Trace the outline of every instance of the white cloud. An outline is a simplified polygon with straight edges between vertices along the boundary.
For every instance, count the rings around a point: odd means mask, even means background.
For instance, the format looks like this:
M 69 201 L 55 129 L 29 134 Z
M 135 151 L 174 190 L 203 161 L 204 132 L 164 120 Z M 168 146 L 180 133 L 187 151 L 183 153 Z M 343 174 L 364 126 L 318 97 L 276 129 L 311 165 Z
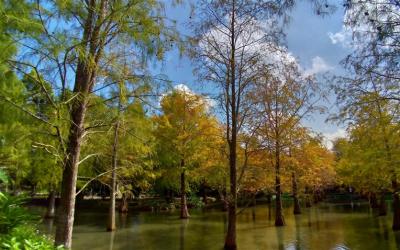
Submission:
M 174 85 L 174 89 L 182 92 L 194 95 L 195 94 L 187 85 L 183 84 L 179 84 L 175 86 Z
M 334 44 L 338 44 L 344 47 L 345 48 L 350 48 L 352 45 L 352 32 L 348 29 L 344 25 L 340 31 L 335 33 L 329 32 L 327 33 L 333 45 Z
M 174 90 L 179 91 L 184 93 L 188 96 L 192 96 L 199 95 L 196 93 L 187 86 L 188 85 L 182 84 L 178 84 L 173 87 Z M 200 100 L 206 104 L 206 109 L 208 110 L 216 106 L 216 101 L 206 96 L 202 96 Z M 166 91 L 168 92 L 163 93 L 159 99 L 158 106 L 159 107 L 161 106 L 161 102 L 164 97 L 172 93 L 172 90 Z
M 347 132 L 343 129 L 338 129 L 337 131 L 330 133 L 323 133 L 324 137 L 324 141 L 323 142 L 326 147 L 331 150 L 333 147 L 333 141 L 334 141 L 339 138 L 343 138 L 347 137 Z
M 312 64 L 311 68 L 307 69 L 304 73 L 306 76 L 321 73 L 323 73 L 333 69 L 335 67 L 333 67 L 327 63 L 324 59 L 319 56 L 317 56 L 312 59 Z

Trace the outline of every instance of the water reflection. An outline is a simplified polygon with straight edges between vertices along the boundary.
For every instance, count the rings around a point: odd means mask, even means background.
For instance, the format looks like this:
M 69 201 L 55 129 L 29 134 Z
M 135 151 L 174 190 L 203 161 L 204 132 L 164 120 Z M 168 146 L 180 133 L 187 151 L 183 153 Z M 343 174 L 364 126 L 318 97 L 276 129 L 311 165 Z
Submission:
M 284 213 L 287 226 L 276 228 L 272 219 L 274 215 L 273 207 L 266 205 L 250 207 L 238 215 L 237 235 L 239 250 L 272 249 L 289 250 L 360 249 L 364 250 L 391 249 L 400 249 L 400 233 L 393 233 L 391 229 L 391 216 L 379 217 L 369 212 L 368 207 L 361 205 L 349 206 L 323 204 L 317 207 L 303 209 L 303 214 L 294 216 L 290 207 L 285 208 Z M 138 250 L 156 249 L 169 250 L 199 249 L 204 250 L 212 249 L 222 250 L 227 223 L 226 214 L 217 210 L 211 211 L 200 211 L 191 211 L 191 218 L 187 220 L 178 219 L 178 211 L 173 212 L 145 213 L 133 213 L 126 215 L 117 215 L 117 231 L 111 233 L 105 231 L 106 212 L 81 211 L 77 214 L 73 238 L 73 250 L 84 250 L 88 249 L 109 250 L 133 249 Z M 44 220 L 42 227 L 43 232 L 54 232 L 53 220 Z

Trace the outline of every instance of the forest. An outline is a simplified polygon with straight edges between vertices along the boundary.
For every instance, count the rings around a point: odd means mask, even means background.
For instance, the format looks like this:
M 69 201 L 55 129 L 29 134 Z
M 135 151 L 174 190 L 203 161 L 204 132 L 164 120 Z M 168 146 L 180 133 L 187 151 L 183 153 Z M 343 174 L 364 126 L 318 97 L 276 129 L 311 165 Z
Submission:
M 148 0 L 0 0 L 0 249 L 227 249 L 400 249 L 400 1 L 396 0 Z M 300 2 L 307 7 L 305 15 L 314 16 L 322 22 L 338 14 L 348 40 L 347 53 L 340 61 L 341 71 L 320 73 L 306 70 L 287 45 L 287 32 L 294 10 Z M 173 60 L 185 60 L 193 70 L 189 72 L 159 73 L 154 69 L 169 64 Z M 328 126 L 313 120 L 323 115 L 324 123 L 344 128 L 346 134 L 330 139 L 316 127 Z M 175 76 L 188 73 L 196 80 L 192 83 L 174 81 Z M 324 235 L 339 228 L 344 235 Z M 258 238 L 266 238 L 266 242 L 256 243 Z

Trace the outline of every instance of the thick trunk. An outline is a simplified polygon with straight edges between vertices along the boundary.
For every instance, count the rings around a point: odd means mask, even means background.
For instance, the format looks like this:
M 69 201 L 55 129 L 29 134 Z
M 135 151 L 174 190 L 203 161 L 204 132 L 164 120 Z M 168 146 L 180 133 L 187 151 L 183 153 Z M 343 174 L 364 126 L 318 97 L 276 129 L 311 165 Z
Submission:
M 292 192 L 294 205 L 293 212 L 295 214 L 301 214 L 301 210 L 299 201 L 298 196 L 297 180 L 296 175 L 293 171 L 292 176 Z
M 83 125 L 86 109 L 86 97 L 82 96 L 81 99 L 76 101 L 71 112 L 71 119 L 72 119 L 66 155 L 64 162 L 64 168 L 62 177 L 60 205 L 58 210 L 57 223 L 55 242 L 56 245 L 62 245 L 67 249 L 71 248 L 75 206 L 76 185 L 78 170 L 78 166 L 81 147 L 81 141 L 84 130 Z
M 118 139 L 119 121 L 117 121 L 115 125 L 114 132 L 113 152 L 112 157 L 112 180 L 110 194 L 109 216 L 108 220 L 107 231 L 113 231 L 116 229 L 115 220 L 115 208 L 116 200 L 115 202 L 116 186 L 116 177 L 117 157 Z
M 45 218 L 54 218 L 55 216 L 55 191 L 53 190 L 52 189 L 49 193 L 48 199 L 48 203 L 47 210 L 45 216 Z
M 398 192 L 398 185 L 397 180 L 393 180 L 392 182 L 393 194 L 393 221 L 392 228 L 395 232 L 396 231 L 400 230 L 400 198 Z
M 276 200 L 276 204 L 275 211 L 276 209 L 275 218 L 275 226 L 283 226 L 285 225 L 282 206 L 281 191 L 280 171 L 280 155 L 279 146 L 278 142 L 276 147 L 276 151 L 275 176 L 275 182 Z
M 385 199 L 385 195 L 383 192 L 380 197 L 379 210 L 379 216 L 386 216 L 387 212 L 387 208 Z
M 187 206 L 186 189 L 185 177 L 185 173 L 184 169 L 181 173 L 180 181 L 181 183 L 181 202 L 180 217 L 181 219 L 185 219 L 189 218 L 189 215 Z M 184 166 L 183 159 L 181 164 L 182 168 Z
M 75 206 L 76 185 L 81 146 L 81 141 L 84 134 L 84 122 L 88 99 L 88 95 L 91 91 L 96 77 L 96 69 L 102 49 L 98 39 L 99 27 L 93 28 L 95 15 L 103 16 L 105 12 L 105 1 L 100 2 L 102 4 L 100 13 L 95 13 L 96 6 L 97 4 L 95 0 L 90 0 L 88 3 L 88 14 L 84 22 L 84 26 L 81 49 L 86 53 L 85 56 L 80 56 L 77 63 L 73 93 L 78 95 L 72 102 L 72 107 L 70 111 L 70 128 L 66 150 L 63 162 L 64 164 L 61 187 L 61 194 L 60 205 L 58 211 L 56 235 L 55 236 L 55 246 L 62 245 L 67 249 L 71 248 Z M 93 64 L 89 65 L 87 60 L 94 59 Z M 90 50 L 88 50 L 88 45 L 90 45 Z

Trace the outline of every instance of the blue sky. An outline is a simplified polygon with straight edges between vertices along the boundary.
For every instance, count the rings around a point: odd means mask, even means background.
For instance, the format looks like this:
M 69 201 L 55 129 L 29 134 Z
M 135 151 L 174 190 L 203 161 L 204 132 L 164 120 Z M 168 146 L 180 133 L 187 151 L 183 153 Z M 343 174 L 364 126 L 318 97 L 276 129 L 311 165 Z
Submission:
M 339 42 L 332 41 L 332 34 L 340 34 L 342 27 L 344 10 L 339 6 L 335 13 L 326 17 L 317 16 L 312 10 L 311 4 L 304 0 L 298 2 L 291 15 L 292 19 L 286 30 L 287 38 L 287 45 L 289 50 L 298 60 L 304 70 L 316 74 L 324 73 L 328 71 L 333 74 L 343 74 L 344 72 L 340 62 L 350 51 Z M 203 86 L 197 82 L 196 77 L 193 73 L 193 69 L 191 61 L 186 57 L 179 57 L 177 51 L 168 53 L 162 65 L 154 65 L 152 71 L 156 73 L 165 74 L 175 84 L 185 84 L 191 89 L 196 92 L 205 92 Z M 327 115 L 314 114 L 308 120 L 304 121 L 305 125 L 310 127 L 317 132 L 323 133 L 329 140 L 337 136 L 343 136 L 344 130 L 335 124 L 325 122 Z M 178 29 L 183 34 L 191 34 L 184 23 L 189 20 L 190 10 L 188 5 L 173 8 L 167 7 L 167 16 L 173 19 L 177 20 Z M 333 104 L 334 96 L 332 92 L 330 95 L 331 103 L 325 103 L 326 106 L 330 108 L 329 112 L 335 112 L 335 108 Z

